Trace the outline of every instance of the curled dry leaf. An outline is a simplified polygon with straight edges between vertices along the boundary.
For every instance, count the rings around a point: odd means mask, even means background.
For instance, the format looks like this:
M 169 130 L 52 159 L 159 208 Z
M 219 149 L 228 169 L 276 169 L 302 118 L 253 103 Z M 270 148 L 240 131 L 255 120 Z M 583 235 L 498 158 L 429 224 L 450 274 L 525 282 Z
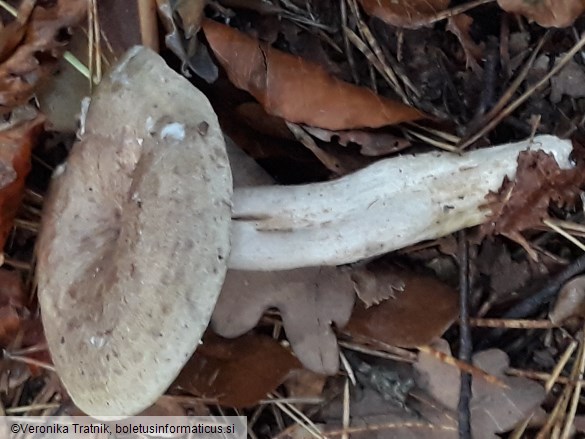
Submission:
M 237 87 L 247 91 L 255 97 L 269 114 L 281 117 L 291 122 L 309 125 L 332 130 L 339 130 L 368 127 L 372 128 L 420 119 L 424 117 L 419 111 L 402 103 L 384 98 L 367 89 L 344 82 L 330 75 L 320 66 L 296 56 L 277 50 L 237 30 L 210 20 L 204 20 L 202 26 L 208 42 L 218 61 L 226 71 L 232 83 Z
M 354 292 L 349 272 L 335 267 L 310 267 L 295 270 L 264 272 L 229 270 L 212 317 L 212 329 L 224 337 L 236 337 L 248 331 L 254 327 L 268 308 L 275 307 L 280 310 L 286 335 L 293 350 L 305 367 L 319 373 L 335 374 L 338 369 L 339 360 L 337 340 L 331 326 L 332 322 L 338 327 L 343 327 L 349 319 L 354 302 Z
M 290 372 L 301 367 L 297 359 L 274 339 L 256 334 L 250 334 L 230 340 L 211 335 L 205 337 L 203 343 L 185 366 L 172 387 L 202 397 L 215 399 L 222 405 L 237 408 L 243 408 L 255 405 L 283 382 Z
M 458 39 L 465 54 L 467 67 L 473 67 L 474 71 L 478 71 L 479 67 L 478 63 L 483 55 L 483 48 L 474 41 L 470 34 L 470 30 L 473 23 L 473 18 L 466 14 L 459 14 L 449 18 L 447 25 L 447 30 L 453 33 Z
M 401 271 L 399 276 L 404 285 L 403 291 L 397 291 L 394 296 L 377 305 L 367 308 L 362 304 L 358 303 L 344 331 L 355 337 L 365 337 L 375 339 L 391 345 L 406 347 L 413 347 L 427 344 L 440 337 L 458 316 L 458 301 L 456 291 L 434 278 L 405 271 Z M 388 272 L 387 268 L 371 265 L 351 276 L 356 283 L 357 292 L 364 289 L 387 290 L 397 275 Z
M 408 28 L 418 28 L 427 25 L 432 18 L 439 12 L 445 9 L 449 6 L 450 0 L 359 0 L 363 8 L 368 14 L 376 17 L 385 22 L 394 26 Z
M 565 320 L 572 317 L 578 317 L 585 318 L 585 276 L 578 276 L 565 284 L 561 289 L 556 300 L 554 307 L 549 316 L 550 320 L 555 324 L 560 324 Z
M 500 7 L 506 11 L 512 13 L 520 14 L 536 22 L 540 25 L 546 27 L 566 27 L 571 26 L 576 19 L 585 11 L 585 2 L 579 0 L 497 0 Z
M 32 120 L 21 122 L 5 130 L 0 132 L 0 249 L 4 247 L 5 241 L 12 227 L 13 221 L 20 206 L 22 194 L 24 189 L 25 179 L 30 169 L 30 163 L 32 148 L 41 129 L 44 119 L 40 115 Z
M 392 134 L 383 132 L 375 132 L 354 130 L 344 131 L 333 131 L 312 127 L 304 127 L 304 129 L 312 135 L 320 140 L 328 142 L 336 141 L 343 146 L 347 146 L 353 143 L 359 145 L 361 154 L 368 156 L 375 157 L 389 154 L 403 150 L 411 145 L 410 141 Z
M 206 1 L 202 0 L 181 0 L 172 2 L 168 0 L 156 0 L 161 21 L 166 31 L 165 42 L 166 46 L 178 56 L 182 63 L 182 72 L 185 76 L 190 77 L 189 68 L 199 76 L 210 83 L 215 81 L 218 76 L 218 70 L 205 46 L 199 43 L 195 36 L 200 27 Z
M 0 65 L 0 113 L 5 112 L 29 99 L 40 80 L 52 73 L 57 66 L 59 58 L 65 49 L 68 31 L 70 27 L 77 25 L 86 14 L 87 0 L 58 0 L 53 6 L 45 8 L 41 6 L 35 7 L 29 20 L 25 36 L 21 43 Z
M 523 420 L 539 406 L 543 400 L 545 395 L 544 389 L 540 384 L 525 378 L 504 376 L 504 372 L 509 366 L 508 356 L 502 351 L 493 349 L 477 353 L 473 358 L 473 365 L 501 379 L 509 388 L 503 388 L 479 378 L 473 379 L 472 390 L 472 398 L 470 406 L 473 437 L 497 439 L 496 433 L 503 433 L 515 427 L 517 423 Z M 459 370 L 450 365 L 443 363 L 434 357 L 425 353 L 419 353 L 419 359 L 414 367 L 418 374 L 416 381 L 420 388 L 424 390 L 448 408 L 453 410 L 457 409 L 460 381 L 460 375 Z M 446 353 L 450 353 L 449 347 L 446 341 L 442 340 L 436 347 Z
M 4 61 L 20 43 L 26 34 L 27 24 L 35 4 L 37 0 L 23 0 L 20 5 L 15 20 L 2 27 L 0 25 L 0 62 Z
M 523 245 L 531 256 L 536 257 L 523 237 L 521 231 L 541 225 L 543 220 L 548 218 L 548 208 L 551 201 L 559 205 L 572 204 L 578 196 L 580 187 L 585 181 L 584 163 L 581 159 L 573 169 L 561 169 L 553 155 L 540 151 L 523 151 L 518 157 L 518 166 L 515 179 L 512 181 L 506 177 L 498 193 L 490 193 L 487 197 L 487 205 L 492 211 L 492 217 L 481 226 L 482 235 L 490 235 L 501 234 Z

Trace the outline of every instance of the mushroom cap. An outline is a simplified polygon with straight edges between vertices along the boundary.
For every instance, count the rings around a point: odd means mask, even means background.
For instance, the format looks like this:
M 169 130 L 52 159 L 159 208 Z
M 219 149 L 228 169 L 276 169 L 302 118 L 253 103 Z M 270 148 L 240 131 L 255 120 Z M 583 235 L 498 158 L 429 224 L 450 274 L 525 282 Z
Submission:
M 141 46 L 129 52 L 100 84 L 90 104 L 81 141 L 75 144 L 66 164 L 56 171 L 45 207 L 42 227 L 37 248 L 37 277 L 44 329 L 55 367 L 65 387 L 78 407 L 89 415 L 97 417 L 134 415 L 151 405 L 168 387 L 195 350 L 208 323 L 224 279 L 229 251 L 232 184 L 230 167 L 217 117 L 206 97 L 185 79 L 170 69 L 156 53 Z

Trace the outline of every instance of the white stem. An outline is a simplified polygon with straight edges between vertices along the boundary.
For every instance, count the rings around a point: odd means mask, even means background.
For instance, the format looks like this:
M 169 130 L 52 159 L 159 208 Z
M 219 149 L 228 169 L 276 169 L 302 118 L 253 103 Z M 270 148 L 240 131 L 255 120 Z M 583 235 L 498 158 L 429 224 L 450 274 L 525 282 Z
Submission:
M 526 141 L 473 151 L 460 155 L 438 152 L 405 156 L 383 160 L 355 173 L 334 181 L 296 186 L 267 186 L 242 188 L 234 190 L 232 245 L 229 268 L 246 270 L 282 270 L 310 266 L 345 264 L 386 253 L 426 240 L 439 238 L 461 229 L 483 223 L 490 212 L 485 206 L 487 194 L 491 191 L 497 192 L 506 176 L 513 179 L 516 171 L 518 154 L 525 149 L 543 150 L 552 154 L 562 168 L 570 168 L 571 143 L 553 136 L 538 136 L 532 142 Z

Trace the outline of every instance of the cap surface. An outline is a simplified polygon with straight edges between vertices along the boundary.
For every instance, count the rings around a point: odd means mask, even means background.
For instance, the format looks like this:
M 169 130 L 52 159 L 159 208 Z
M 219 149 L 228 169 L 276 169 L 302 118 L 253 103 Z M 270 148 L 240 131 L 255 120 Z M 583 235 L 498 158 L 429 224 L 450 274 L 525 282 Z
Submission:
M 170 69 L 158 55 L 146 48 L 136 47 L 129 52 L 100 84 L 89 108 L 81 141 L 75 144 L 66 165 L 56 172 L 46 204 L 37 250 L 37 276 L 44 328 L 52 357 L 59 376 L 78 407 L 91 416 L 128 416 L 138 413 L 153 403 L 166 389 L 195 350 L 208 323 L 224 279 L 229 251 L 232 181 L 224 140 L 215 114 L 206 97 L 185 79 Z

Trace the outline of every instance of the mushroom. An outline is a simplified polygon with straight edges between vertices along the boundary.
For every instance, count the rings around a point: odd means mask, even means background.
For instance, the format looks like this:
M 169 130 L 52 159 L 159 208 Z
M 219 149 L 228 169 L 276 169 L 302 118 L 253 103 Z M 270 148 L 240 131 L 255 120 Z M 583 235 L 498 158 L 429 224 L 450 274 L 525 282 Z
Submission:
M 157 54 L 144 48 L 136 48 L 127 54 L 101 84 L 89 107 L 82 140 L 74 145 L 66 164 L 57 169 L 44 210 L 42 229 L 37 246 L 37 276 L 44 329 L 54 364 L 64 385 L 80 409 L 93 416 L 122 416 L 136 414 L 149 406 L 165 391 L 195 350 L 207 326 L 224 279 L 229 248 L 232 179 L 224 142 L 217 118 L 205 96 L 185 79 L 171 70 Z M 165 117 L 168 108 L 174 109 L 173 121 Z
M 335 181 L 290 187 L 270 186 L 239 188 L 232 193 L 232 183 L 225 143 L 215 114 L 204 95 L 167 66 L 155 52 L 139 47 L 128 52 L 99 86 L 89 106 L 81 141 L 74 146 L 66 164 L 57 169 L 46 204 L 37 250 L 37 276 L 42 316 L 50 352 L 61 380 L 78 407 L 93 417 L 134 415 L 152 404 L 168 387 L 197 346 L 207 326 L 228 267 L 249 270 L 276 270 L 354 262 L 481 223 L 486 219 L 485 195 L 498 189 L 506 175 L 513 179 L 520 150 L 539 149 L 552 153 L 562 168 L 570 168 L 571 143 L 548 136 L 459 155 L 432 153 L 387 159 Z
M 572 168 L 569 156 L 572 150 L 572 143 L 547 134 L 529 140 L 482 149 L 459 155 L 443 152 L 408 155 L 382 160 L 352 174 L 329 182 L 292 186 L 271 186 L 238 188 L 234 189 L 231 251 L 228 267 L 243 270 L 281 270 L 309 266 L 346 264 L 387 253 L 426 240 L 439 238 L 461 229 L 482 224 L 491 212 L 486 205 L 486 195 L 491 191 L 497 192 L 505 177 L 514 178 L 519 152 L 526 150 L 541 150 L 552 154 L 562 169 Z

